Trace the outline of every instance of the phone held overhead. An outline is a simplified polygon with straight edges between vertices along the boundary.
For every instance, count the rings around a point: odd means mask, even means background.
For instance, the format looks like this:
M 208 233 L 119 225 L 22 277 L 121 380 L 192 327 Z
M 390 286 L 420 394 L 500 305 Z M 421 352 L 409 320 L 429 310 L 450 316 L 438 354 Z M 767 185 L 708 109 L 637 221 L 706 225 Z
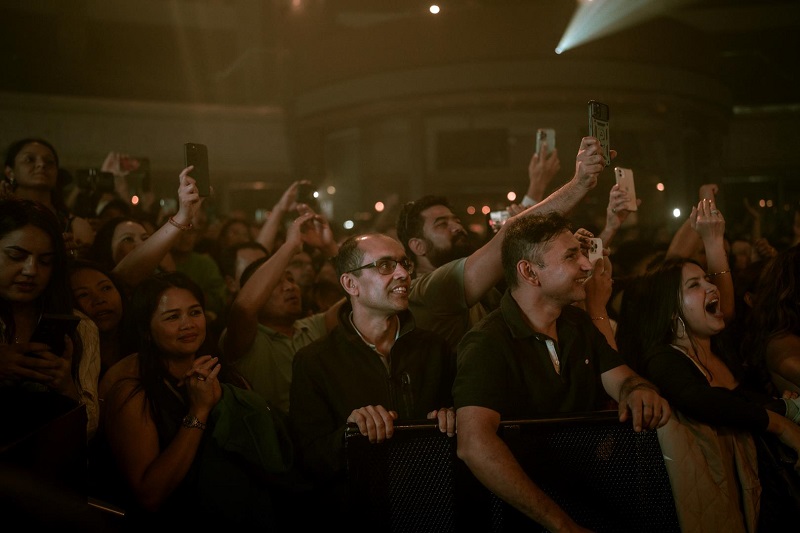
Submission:
M 205 144 L 188 142 L 184 144 L 184 154 L 185 166 L 192 166 L 195 168 L 188 174 L 196 181 L 196 186 L 201 197 L 207 197 L 211 195 L 210 177 L 208 159 L 208 151 Z
M 631 211 L 637 211 L 637 200 L 634 183 L 634 177 L 632 169 L 620 167 L 615 167 L 615 179 L 621 190 L 624 190 L 627 194 L 628 198 L 628 202 L 625 207 L 626 210 Z
M 546 142 L 547 148 L 547 154 L 551 154 L 555 150 L 556 142 L 555 129 L 551 128 L 538 128 L 536 136 L 536 153 L 538 154 L 541 150 L 542 145 Z
M 609 124 L 609 107 L 605 104 L 594 100 L 588 101 L 589 119 L 589 135 L 596 138 L 600 142 L 602 153 L 606 166 L 610 166 L 611 162 L 610 153 Z

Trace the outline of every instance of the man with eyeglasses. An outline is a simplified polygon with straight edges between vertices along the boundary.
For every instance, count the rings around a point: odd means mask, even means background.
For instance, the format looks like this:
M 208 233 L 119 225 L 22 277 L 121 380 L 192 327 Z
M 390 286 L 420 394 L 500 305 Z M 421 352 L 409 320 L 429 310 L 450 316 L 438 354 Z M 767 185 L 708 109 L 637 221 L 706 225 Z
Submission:
M 399 214 L 396 227 L 398 238 L 415 264 L 417 272 L 411 286 L 408 305 L 420 326 L 444 335 L 454 349 L 467 330 L 498 306 L 501 294 L 496 288 L 503 278 L 500 251 L 505 234 L 504 226 L 486 243 L 477 250 L 472 251 L 466 229 L 443 196 L 425 196 L 416 201 L 407 203 Z M 598 140 L 592 137 L 583 137 L 576 157 L 575 174 L 571 180 L 540 202 L 527 198 L 522 205 L 531 206 L 510 219 L 555 211 L 565 213 L 574 208 L 597 183 L 598 175 L 605 167 Z M 547 156 L 543 151 L 532 158 L 529 172 L 532 188 L 534 183 L 548 183 L 560 167 L 554 154 Z
M 294 358 L 290 400 L 290 420 L 301 469 L 317 483 L 321 505 L 332 505 L 325 512 L 326 519 L 347 509 L 344 435 L 348 422 L 355 423 L 371 443 L 380 443 L 392 436 L 396 419 L 437 419 L 440 430 L 452 437 L 455 433 L 455 417 L 452 407 L 451 388 L 455 373 L 454 352 L 443 337 L 415 326 L 414 318 L 408 309 L 408 292 L 414 265 L 406 256 L 401 243 L 386 235 L 377 233 L 350 237 L 342 244 L 334 261 L 340 281 L 350 300 L 339 309 L 338 326 L 330 334 L 298 351 Z

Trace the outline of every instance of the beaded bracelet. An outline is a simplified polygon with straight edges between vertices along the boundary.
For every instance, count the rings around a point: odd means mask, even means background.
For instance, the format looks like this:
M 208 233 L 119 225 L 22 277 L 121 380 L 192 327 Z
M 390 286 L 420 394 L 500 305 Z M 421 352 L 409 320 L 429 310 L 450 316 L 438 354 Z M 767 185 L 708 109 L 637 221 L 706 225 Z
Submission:
M 731 272 L 730 270 L 722 270 L 722 271 L 711 273 L 706 275 L 706 277 L 710 278 L 711 277 L 715 277 L 720 275 L 732 273 Z
M 606 320 L 606 317 L 599 316 L 597 317 L 591 317 L 592 320 Z
M 185 225 L 179 223 L 172 218 L 174 217 L 169 217 L 168 222 L 175 227 L 181 230 L 182 231 L 187 231 L 193 228 L 193 224 L 191 223 Z

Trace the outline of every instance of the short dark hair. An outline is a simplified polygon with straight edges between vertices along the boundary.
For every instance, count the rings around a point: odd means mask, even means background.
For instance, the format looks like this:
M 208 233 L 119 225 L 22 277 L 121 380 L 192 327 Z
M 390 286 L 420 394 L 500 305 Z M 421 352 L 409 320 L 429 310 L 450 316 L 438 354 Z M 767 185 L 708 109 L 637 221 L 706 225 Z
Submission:
M 223 248 L 220 253 L 219 260 L 219 268 L 222 274 L 229 276 L 232 278 L 235 276 L 236 262 L 238 251 L 244 249 L 253 249 L 263 251 L 267 257 L 271 256 L 265 246 L 256 241 L 246 241 L 248 242 L 239 243 Z
M 426 195 L 417 200 L 406 203 L 400 211 L 396 224 L 396 230 L 398 239 L 402 244 L 408 257 L 413 261 L 417 258 L 410 248 L 408 243 L 411 238 L 422 238 L 424 222 L 421 213 L 430 207 L 440 205 L 452 210 L 452 208 L 448 201 L 444 196 L 430 195 Z
M 339 278 L 343 274 L 360 266 L 366 253 L 358 247 L 359 240 L 365 235 L 361 234 L 348 237 L 341 245 L 336 256 L 332 260 Z M 359 271 L 355 276 L 361 275 Z
M 501 249 L 502 263 L 507 286 L 512 289 L 518 286 L 516 266 L 519 261 L 524 259 L 541 265 L 543 254 L 549 242 L 563 232 L 572 230 L 570 221 L 559 213 L 553 212 L 545 215 L 533 215 L 515 218 L 506 223 L 506 230 Z

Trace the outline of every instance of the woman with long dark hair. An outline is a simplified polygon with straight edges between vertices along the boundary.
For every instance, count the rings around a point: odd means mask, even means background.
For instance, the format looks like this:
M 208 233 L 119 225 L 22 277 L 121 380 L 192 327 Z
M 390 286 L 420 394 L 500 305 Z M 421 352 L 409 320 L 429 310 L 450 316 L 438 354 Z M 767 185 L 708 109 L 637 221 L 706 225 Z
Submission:
M 263 398 L 246 388 L 245 383 L 228 374 L 206 343 L 206 317 L 202 290 L 185 274 L 173 272 L 152 276 L 139 283 L 132 297 L 128 324 L 132 329 L 138 350 L 110 368 L 101 380 L 100 393 L 104 401 L 101 434 L 108 448 L 99 447 L 99 462 L 108 451 L 121 478 L 114 487 L 116 497 L 130 513 L 132 520 L 141 519 L 143 524 L 195 526 L 225 525 L 229 526 L 244 525 L 267 527 L 273 525 L 274 514 L 265 465 L 252 457 L 260 458 L 283 452 L 269 447 L 272 415 Z M 202 509 L 204 513 L 187 515 L 187 509 Z M 251 455 L 242 452 L 250 447 L 259 451 Z M 235 443 L 235 449 L 226 448 L 227 443 Z
M 38 202 L 10 198 L 0 200 L 0 382 L 7 392 L 12 389 L 54 392 L 86 405 L 88 420 L 87 431 L 89 438 L 93 435 L 98 423 L 98 407 L 97 390 L 100 365 L 97 330 L 91 320 L 73 310 L 70 286 L 67 277 L 67 256 L 60 225 L 53 212 Z M 81 318 L 76 331 L 65 339 L 63 351 L 55 352 L 54 347 L 30 341 L 35 329 L 45 313 L 70 315 L 77 314 Z

